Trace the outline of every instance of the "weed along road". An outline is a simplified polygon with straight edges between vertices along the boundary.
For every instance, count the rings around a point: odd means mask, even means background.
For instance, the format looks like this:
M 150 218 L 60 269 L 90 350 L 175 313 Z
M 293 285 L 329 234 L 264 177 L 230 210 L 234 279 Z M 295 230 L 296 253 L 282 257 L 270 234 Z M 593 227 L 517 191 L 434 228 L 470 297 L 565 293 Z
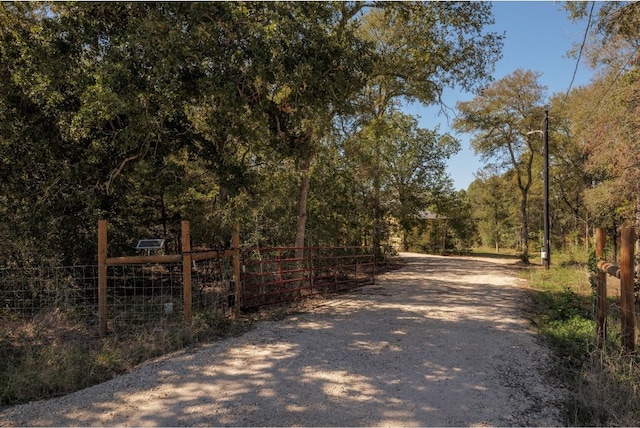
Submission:
M 260 322 L 244 335 L 181 352 L 146 363 L 131 372 L 105 383 L 60 398 L 11 407 L 0 413 L 0 425 L 31 426 L 455 426 L 562 426 L 558 405 L 565 392 L 545 375 L 549 367 L 547 351 L 538 341 L 520 312 L 526 297 L 509 261 L 501 260 L 402 254 L 407 266 L 380 276 L 374 285 L 323 300 L 313 308 L 277 321 Z

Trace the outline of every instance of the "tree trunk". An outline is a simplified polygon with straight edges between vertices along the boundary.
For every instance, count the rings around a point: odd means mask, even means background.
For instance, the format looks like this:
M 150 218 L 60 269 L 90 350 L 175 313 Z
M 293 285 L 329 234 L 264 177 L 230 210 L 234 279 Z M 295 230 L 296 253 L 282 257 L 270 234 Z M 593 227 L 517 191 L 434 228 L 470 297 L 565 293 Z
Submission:
M 585 221 L 585 249 L 587 252 L 588 254 L 590 247 L 590 236 L 591 238 L 590 231 L 590 226 L 588 220 L 588 216 L 587 219 Z
M 305 236 L 306 232 L 307 208 L 307 203 L 310 186 L 310 182 L 309 171 L 311 163 L 312 155 L 310 154 L 305 157 L 303 166 L 301 170 L 301 182 L 298 203 L 297 222 L 295 243 L 296 251 L 295 249 L 296 258 L 301 259 L 304 255 Z
M 168 219 L 165 202 L 164 197 L 164 189 L 163 189 L 160 194 L 160 201 L 161 216 L 161 220 L 163 231 L 163 236 L 162 234 L 163 239 L 167 240 L 168 227 L 167 222 L 168 224 Z
M 521 257 L 523 262 L 527 263 L 529 262 L 528 241 L 528 227 L 527 204 L 527 200 L 528 198 L 526 190 L 522 189 L 522 194 L 520 207 L 521 215 L 522 226 L 521 233 Z

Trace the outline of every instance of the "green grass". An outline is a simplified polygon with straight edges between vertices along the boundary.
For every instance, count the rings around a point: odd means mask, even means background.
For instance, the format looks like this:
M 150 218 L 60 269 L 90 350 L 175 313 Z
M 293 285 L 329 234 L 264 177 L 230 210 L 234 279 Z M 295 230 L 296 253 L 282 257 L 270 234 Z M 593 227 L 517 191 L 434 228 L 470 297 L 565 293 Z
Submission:
M 568 396 L 564 405 L 565 424 L 571 426 L 636 426 L 640 420 L 640 367 L 636 358 L 623 353 L 620 346 L 619 315 L 612 309 L 609 314 L 608 325 L 608 340 L 602 349 L 595 347 L 596 331 L 594 319 L 594 298 L 589 280 L 588 255 L 575 253 L 569 254 L 555 254 L 550 269 L 546 270 L 536 264 L 522 271 L 522 276 L 528 280 L 531 303 L 527 314 L 550 348 L 553 360 L 553 373 L 567 385 Z M 610 302 L 615 305 L 615 297 Z

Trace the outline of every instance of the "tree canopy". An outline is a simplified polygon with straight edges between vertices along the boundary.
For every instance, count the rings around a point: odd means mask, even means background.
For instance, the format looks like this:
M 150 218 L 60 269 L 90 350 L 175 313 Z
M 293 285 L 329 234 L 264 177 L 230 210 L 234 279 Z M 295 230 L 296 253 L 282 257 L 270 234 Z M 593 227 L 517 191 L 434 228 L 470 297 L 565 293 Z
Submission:
M 371 177 L 349 169 L 360 162 L 345 150 L 345 143 L 376 128 L 375 119 L 394 114 L 401 100 L 416 100 L 426 104 L 437 103 L 444 87 L 459 85 L 467 90 L 485 85 L 500 54 L 501 36 L 483 30 L 492 20 L 490 4 L 461 2 L 415 3 L 373 2 L 334 2 L 92 3 L 0 3 L 0 235 L 7 244 L 0 249 L 3 262 L 25 263 L 40 258 L 69 264 L 94 262 L 97 218 L 106 218 L 114 225 L 110 239 L 113 253 L 131 253 L 135 239 L 152 235 L 167 238 L 169 251 L 177 245 L 178 220 L 191 219 L 194 238 L 204 245 L 227 246 L 232 222 L 241 221 L 249 243 L 307 244 L 306 233 L 309 226 L 314 240 L 366 243 L 371 236 L 373 190 L 365 184 Z M 398 154 L 418 170 L 428 164 L 441 165 L 456 145 L 447 137 L 413 127 L 410 137 L 430 142 L 420 149 Z M 440 166 L 407 200 L 418 197 L 448 179 Z M 391 129 L 381 140 L 390 141 L 383 150 L 403 150 L 398 141 L 405 131 Z M 328 203 L 324 198 L 334 185 L 345 192 Z
M 473 133 L 472 147 L 489 162 L 490 175 L 481 174 L 469 189 L 470 198 L 479 202 L 474 210 L 485 244 L 494 245 L 498 238 L 498 221 L 490 207 L 498 207 L 503 199 L 498 184 L 517 189 L 522 196 L 527 191 L 526 208 L 521 201 L 520 220 L 523 225 L 525 209 L 530 226 L 527 235 L 523 231 L 521 242 L 527 237 L 538 243 L 542 205 L 540 180 L 542 157 L 539 150 L 540 138 L 538 134 L 542 104 L 546 104 L 549 110 L 550 208 L 552 244 L 556 247 L 575 246 L 581 241 L 588 246 L 593 226 L 602 226 L 612 230 L 624 223 L 640 226 L 640 203 L 637 190 L 640 186 L 638 134 L 638 60 L 640 8 L 637 3 L 613 2 L 568 2 L 564 5 L 571 19 L 587 21 L 588 32 L 583 43 L 577 45 L 572 53 L 578 59 L 580 53 L 596 70 L 590 84 L 547 96 L 537 84 L 536 72 L 517 70 L 501 81 L 495 82 L 469 102 L 458 105 L 462 117 L 457 122 L 458 129 Z M 485 228 L 492 223 L 495 236 L 491 239 Z M 517 220 L 514 214 L 509 214 L 509 221 Z
M 470 102 L 458 102 L 457 107 L 461 114 L 454 124 L 460 130 L 474 133 L 471 142 L 474 151 L 482 156 L 485 160 L 494 159 L 496 168 L 504 170 L 508 169 L 513 173 L 516 185 L 520 192 L 520 205 L 521 253 L 524 260 L 528 260 L 529 222 L 529 211 L 528 200 L 534 177 L 533 167 L 536 156 L 540 151 L 541 143 L 540 135 L 535 135 L 535 131 L 540 129 L 545 88 L 538 83 L 539 75 L 531 71 L 517 70 L 514 73 L 491 84 Z

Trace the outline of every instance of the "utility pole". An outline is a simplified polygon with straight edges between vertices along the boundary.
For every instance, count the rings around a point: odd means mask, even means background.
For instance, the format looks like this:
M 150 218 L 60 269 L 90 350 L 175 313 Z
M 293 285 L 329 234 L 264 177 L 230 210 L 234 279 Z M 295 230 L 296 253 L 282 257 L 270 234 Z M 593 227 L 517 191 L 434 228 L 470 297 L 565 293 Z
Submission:
M 544 267 L 548 270 L 550 266 L 551 262 L 550 237 L 549 210 L 549 158 L 548 135 L 549 126 L 548 109 L 545 108 L 544 112 L 543 135 L 543 146 L 544 168 L 544 208 L 543 212 L 544 220 L 544 235 L 543 252 L 547 255 L 543 260 Z

